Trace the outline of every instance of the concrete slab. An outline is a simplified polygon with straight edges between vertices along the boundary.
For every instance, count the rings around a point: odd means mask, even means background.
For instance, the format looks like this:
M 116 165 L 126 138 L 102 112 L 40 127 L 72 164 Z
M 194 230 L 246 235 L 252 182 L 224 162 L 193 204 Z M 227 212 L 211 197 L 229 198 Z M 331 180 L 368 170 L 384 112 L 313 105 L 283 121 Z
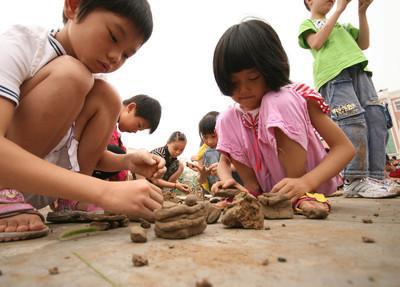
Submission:
M 53 232 L 45 238 L 9 243 L 0 243 L 0 286 L 196 286 L 196 282 L 206 279 L 214 286 L 388 286 L 400 286 L 400 198 L 375 200 L 357 199 L 331 198 L 334 210 L 327 220 L 308 220 L 300 215 L 291 220 L 269 220 L 264 223 L 270 230 L 251 230 L 225 229 L 222 224 L 209 225 L 202 235 L 183 240 L 168 240 L 156 238 L 153 229 L 149 230 L 148 243 L 131 243 L 128 228 L 121 228 L 78 239 L 63 241 L 58 240 L 58 235 L 68 228 L 79 226 L 78 224 L 51 225 Z M 144 255 L 149 261 L 149 266 L 133 267 L 131 260 L 133 254 Z M 50 276 L 48 269 L 58 266 L 59 274 Z M 367 236 L 374 239 L 376 243 L 363 243 L 362 236 Z M 370 224 L 363 223 L 361 219 L 370 219 L 374 222 Z M 279 257 L 285 258 L 287 262 L 278 262 Z M 270 264 L 262 265 L 266 258 Z

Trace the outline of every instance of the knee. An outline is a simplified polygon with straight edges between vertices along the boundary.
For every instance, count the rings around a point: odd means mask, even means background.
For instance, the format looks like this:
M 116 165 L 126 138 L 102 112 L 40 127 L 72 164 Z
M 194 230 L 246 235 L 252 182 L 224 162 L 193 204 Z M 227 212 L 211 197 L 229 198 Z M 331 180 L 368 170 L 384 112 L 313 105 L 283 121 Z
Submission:
M 96 104 L 99 110 L 106 115 L 112 117 L 117 117 L 121 110 L 121 99 L 118 93 L 110 84 L 105 81 L 96 78 L 93 88 L 90 93 L 91 94 L 91 98 Z
M 75 100 L 82 103 L 86 98 L 89 92 L 92 88 L 94 83 L 93 75 L 89 71 L 81 62 L 74 58 L 70 56 L 61 56 L 49 63 L 50 67 L 50 76 L 53 82 L 57 83 L 65 91 L 67 96 L 70 103 Z

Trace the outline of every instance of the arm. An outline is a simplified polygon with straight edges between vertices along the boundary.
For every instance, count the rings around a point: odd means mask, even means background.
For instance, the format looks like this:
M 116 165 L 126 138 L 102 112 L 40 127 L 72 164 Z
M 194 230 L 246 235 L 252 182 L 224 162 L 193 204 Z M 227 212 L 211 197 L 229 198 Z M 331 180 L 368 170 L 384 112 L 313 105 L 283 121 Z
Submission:
M 292 168 L 290 164 L 284 167 L 288 177 L 294 176 L 298 178 L 286 178 L 277 183 L 273 188 L 271 192 L 278 192 L 287 194 L 289 198 L 297 198 L 308 192 L 313 191 L 322 183 L 337 175 L 353 157 L 355 153 L 355 149 L 344 133 L 341 130 L 328 116 L 323 113 L 314 101 L 308 101 L 308 109 L 311 121 L 318 133 L 323 137 L 330 147 L 330 151 L 324 159 L 312 170 L 304 175 L 305 167 Z M 290 141 L 286 136 L 282 137 L 277 133 L 277 142 L 284 148 L 289 148 L 288 151 L 292 151 L 296 149 Z M 302 157 L 306 157 L 304 149 Z M 299 145 L 297 149 L 301 148 Z
M 152 211 L 156 208 L 160 208 L 163 199 L 159 188 L 144 181 L 116 182 L 108 182 L 67 170 L 49 163 L 30 153 L 12 142 L 5 137 L 6 132 L 14 114 L 14 104 L 0 96 L 0 159 L 0 176 L 1 188 L 10 187 L 25 192 L 60 198 L 70 199 L 93 203 L 107 210 L 127 214 L 143 216 L 150 219 L 153 216 Z
M 359 15 L 359 35 L 357 41 L 358 46 L 363 50 L 367 49 L 369 46 L 369 27 L 366 12 L 369 6 L 372 2 L 374 0 L 359 0 L 359 7 L 358 11 Z
M 328 38 L 340 16 L 342 13 L 346 8 L 349 1 L 347 0 L 338 0 L 336 9 L 332 16 L 329 18 L 323 28 L 321 29 L 316 33 L 309 33 L 306 37 L 306 41 L 310 48 L 312 49 L 319 50 L 324 44 Z
M 178 181 L 173 182 L 167 181 L 163 179 L 159 178 L 152 178 L 151 181 L 156 185 L 162 188 L 171 188 L 171 189 L 175 188 L 185 193 L 189 193 L 190 191 L 189 186 L 185 184 L 183 184 Z

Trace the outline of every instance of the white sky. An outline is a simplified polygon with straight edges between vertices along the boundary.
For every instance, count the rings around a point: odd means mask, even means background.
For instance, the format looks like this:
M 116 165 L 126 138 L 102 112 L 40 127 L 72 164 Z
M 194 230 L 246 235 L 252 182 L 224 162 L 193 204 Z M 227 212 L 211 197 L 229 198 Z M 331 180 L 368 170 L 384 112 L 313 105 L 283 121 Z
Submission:
M 270 23 L 278 33 L 289 58 L 291 66 L 291 79 L 312 85 L 312 58 L 309 51 L 301 49 L 297 43 L 297 33 L 299 25 L 309 15 L 301 0 L 149 0 L 153 12 L 154 28 L 151 38 L 121 69 L 109 75 L 109 80 L 119 91 L 123 99 L 140 93 L 149 95 L 159 100 L 162 106 L 162 117 L 159 127 L 154 134 L 150 135 L 146 132 L 122 136 L 125 145 L 129 147 L 152 149 L 165 144 L 170 134 L 177 129 L 183 132 L 188 136 L 188 144 L 182 158 L 188 158 L 197 151 L 199 145 L 198 122 L 205 113 L 212 110 L 224 111 L 233 102 L 230 98 L 222 96 L 214 80 L 212 69 L 212 58 L 215 45 L 222 34 L 227 28 L 248 16 L 255 16 L 263 19 Z M 369 68 L 374 72 L 373 80 L 377 90 L 383 89 L 400 90 L 400 57 L 399 22 L 400 0 L 375 0 L 367 11 L 370 27 L 370 48 L 365 52 L 370 62 Z M 61 27 L 62 0 L 15 0 L 0 2 L 0 33 L 14 24 L 31 24 L 54 28 Z M 357 0 L 353 0 L 339 20 L 343 23 L 350 22 L 358 27 Z

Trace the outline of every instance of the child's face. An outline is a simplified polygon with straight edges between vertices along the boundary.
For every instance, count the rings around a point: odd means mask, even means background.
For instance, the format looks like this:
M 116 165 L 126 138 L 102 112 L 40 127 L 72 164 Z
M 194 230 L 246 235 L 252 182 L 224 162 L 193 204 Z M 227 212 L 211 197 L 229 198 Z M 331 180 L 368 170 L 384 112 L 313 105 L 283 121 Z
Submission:
M 310 8 L 311 12 L 313 12 L 319 14 L 326 15 L 332 8 L 335 3 L 335 0 L 307 0 L 308 5 Z
M 121 67 L 130 56 L 134 55 L 141 46 L 143 42 L 143 37 L 137 30 L 132 22 L 127 19 L 111 12 L 99 9 L 96 9 L 79 21 L 77 19 L 77 11 L 70 18 L 65 28 L 67 34 L 66 39 L 59 39 L 66 50 L 68 54 L 72 55 L 80 61 L 93 73 L 109 73 L 114 71 Z
M 262 98 L 268 90 L 266 83 L 262 74 L 256 69 L 252 68 L 253 69 L 246 69 L 236 73 L 232 74 L 231 78 L 233 86 L 232 99 L 240 105 L 243 110 L 248 111 L 253 110 L 259 107 L 261 103 Z
M 168 149 L 168 150 L 171 156 L 176 158 L 183 153 L 184 150 L 186 145 L 186 141 L 175 141 L 168 144 L 167 143 Z
M 208 146 L 211 148 L 216 148 L 218 140 L 216 133 L 210 133 L 212 134 L 208 134 L 202 135 L 203 142 Z
M 118 125 L 119 130 L 122 132 L 136 133 L 137 131 L 141 131 L 146 129 L 150 129 L 150 125 L 149 122 L 142 117 L 136 116 L 136 103 L 132 103 L 128 105 L 123 107 L 120 114 Z

